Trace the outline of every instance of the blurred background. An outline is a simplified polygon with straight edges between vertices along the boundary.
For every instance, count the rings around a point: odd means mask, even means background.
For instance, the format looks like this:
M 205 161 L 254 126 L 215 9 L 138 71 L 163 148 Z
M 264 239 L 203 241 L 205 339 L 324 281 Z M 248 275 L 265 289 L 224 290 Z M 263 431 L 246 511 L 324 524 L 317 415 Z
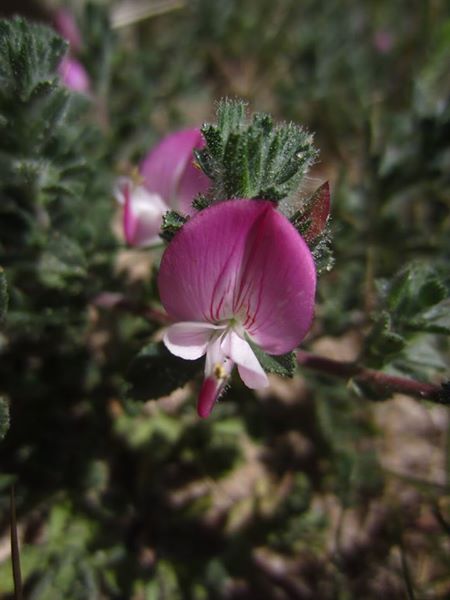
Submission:
M 450 9 L 445 0 L 146 0 L 75 2 L 2 0 L 0 16 L 19 14 L 54 27 L 58 8 L 70 9 L 80 30 L 81 44 L 72 50 L 89 77 L 89 92 L 76 100 L 76 111 L 52 146 L 52 168 L 45 171 L 46 185 L 36 175 L 11 177 L 0 146 L 0 261 L 7 273 L 10 301 L 0 340 L 0 391 L 10 409 L 10 428 L 0 446 L 0 598 L 14 598 L 9 543 L 9 489 L 15 483 L 25 597 L 37 600 L 202 600 L 211 599 L 280 600 L 445 600 L 450 598 L 450 458 L 448 409 L 400 395 L 385 398 L 351 384 L 301 369 L 291 381 L 272 376 L 269 390 L 253 394 L 237 380 L 208 420 L 199 421 L 194 410 L 198 380 L 154 402 L 129 398 L 126 380 L 129 362 L 151 337 L 157 335 L 161 325 L 138 310 L 112 310 L 93 301 L 102 293 L 123 294 L 132 307 L 158 306 L 154 279 L 159 253 L 126 249 L 117 234 L 117 208 L 111 191 L 117 176 L 129 171 L 166 132 L 214 120 L 216 102 L 223 96 L 244 98 L 252 111 L 269 111 L 278 121 L 295 121 L 313 132 L 320 155 L 298 196 L 330 180 L 335 267 L 320 278 L 315 324 L 305 343 L 306 349 L 336 360 L 362 359 L 367 366 L 440 383 L 449 365 L 448 304 L 440 302 L 440 329 L 422 331 L 401 315 L 385 317 L 388 281 L 407 264 L 415 265 L 409 291 L 426 290 L 430 269 L 440 270 L 448 287 L 450 126 Z M 19 144 L 20 155 L 43 160 L 33 148 L 33 124 L 28 120 Z M 11 209 L 4 199 L 9 194 L 20 200 Z

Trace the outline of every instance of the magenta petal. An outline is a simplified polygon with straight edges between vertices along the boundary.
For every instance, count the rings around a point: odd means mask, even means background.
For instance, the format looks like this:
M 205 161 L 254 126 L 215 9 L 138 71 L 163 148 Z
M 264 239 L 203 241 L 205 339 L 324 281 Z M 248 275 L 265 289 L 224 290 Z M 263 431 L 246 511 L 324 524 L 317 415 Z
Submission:
M 214 323 L 233 317 L 233 297 L 238 281 L 247 240 L 255 215 L 268 204 L 237 200 L 220 203 L 202 211 L 188 221 L 175 236 L 163 255 L 158 281 L 161 300 L 168 313 L 174 320 L 189 321 L 207 321 Z
M 180 180 L 176 194 L 177 196 L 177 203 L 179 208 L 183 214 L 194 214 L 194 210 L 192 207 L 192 200 L 199 194 L 206 194 L 211 184 L 210 179 L 203 173 L 199 167 L 195 165 L 193 158 L 192 160 L 188 162 Z
M 200 390 L 197 408 L 198 415 L 202 418 L 205 418 L 209 416 L 211 412 L 219 393 L 221 385 L 215 378 L 211 377 L 207 377 L 204 381 Z
M 234 313 L 240 315 L 243 326 L 257 344 L 269 354 L 282 354 L 290 351 L 297 346 L 306 334 L 311 324 L 314 311 L 316 276 L 314 260 L 306 243 L 286 217 L 269 204 L 267 210 L 256 219 L 248 237 L 241 268 L 239 285 L 234 298 Z
M 87 93 L 90 88 L 90 82 L 88 74 L 80 62 L 75 59 L 66 56 L 62 60 L 58 67 L 58 71 L 62 81 L 67 88 L 80 93 Z
M 164 253 L 159 274 L 159 287 L 162 303 L 173 320 L 221 322 L 235 318 L 265 351 L 272 354 L 281 354 L 295 348 L 304 337 L 312 321 L 316 279 L 314 262 L 307 245 L 289 221 L 267 201 L 247 200 L 232 200 L 216 204 L 202 211 L 190 220 L 174 238 Z
M 217 337 L 208 344 L 207 353 L 205 364 L 205 379 L 200 391 L 197 408 L 199 416 L 204 418 L 209 415 L 215 402 L 224 388 L 233 368 L 234 364 L 231 360 L 224 355 L 221 348 L 221 338 Z
M 74 17 L 71 11 L 65 8 L 60 8 L 55 12 L 54 19 L 54 24 L 56 29 L 70 44 L 72 51 L 79 51 L 82 45 L 81 34 Z
M 206 191 L 209 185 L 209 180 L 200 170 L 193 166 L 194 160 L 193 149 L 203 147 L 204 142 L 199 129 L 186 129 L 171 134 L 164 138 L 158 145 L 154 147 L 141 164 L 140 171 L 145 180 L 145 184 L 148 190 L 161 196 L 172 208 L 180 210 L 186 214 L 193 213 L 191 203 L 196 194 Z
M 123 221 L 123 228 L 126 241 L 129 245 L 133 245 L 134 240 L 137 227 L 137 221 L 136 216 L 133 211 L 131 201 L 132 185 L 131 183 L 127 183 L 122 186 L 121 190 L 123 195 L 124 200 Z

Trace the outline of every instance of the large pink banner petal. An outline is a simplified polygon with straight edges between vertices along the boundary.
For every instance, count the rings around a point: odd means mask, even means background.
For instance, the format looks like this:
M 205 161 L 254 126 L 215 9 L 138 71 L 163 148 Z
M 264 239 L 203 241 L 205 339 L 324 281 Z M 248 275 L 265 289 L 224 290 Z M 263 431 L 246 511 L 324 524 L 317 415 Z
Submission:
M 216 204 L 193 217 L 174 238 L 163 256 L 159 277 L 159 288 L 162 302 L 168 312 L 175 320 L 206 321 L 213 323 L 222 323 L 231 319 L 236 320 L 267 353 L 278 354 L 290 351 L 300 343 L 310 326 L 313 316 L 316 276 L 313 258 L 306 244 L 289 221 L 269 201 L 247 200 L 232 200 Z

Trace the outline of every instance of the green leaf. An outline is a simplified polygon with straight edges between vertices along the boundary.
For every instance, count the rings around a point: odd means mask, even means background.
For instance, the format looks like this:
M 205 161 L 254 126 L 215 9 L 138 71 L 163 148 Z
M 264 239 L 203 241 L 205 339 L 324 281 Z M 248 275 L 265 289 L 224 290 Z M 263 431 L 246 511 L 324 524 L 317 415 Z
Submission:
M 297 364 L 294 352 L 276 356 L 267 354 L 258 346 L 252 341 L 250 337 L 246 335 L 246 339 L 264 370 L 268 373 L 273 373 L 285 377 L 292 378 L 296 371 Z
M 249 185 L 248 160 L 245 143 L 245 139 L 240 133 L 234 132 L 230 132 L 225 144 L 225 149 L 222 160 L 223 165 L 222 168 L 223 189 L 225 197 L 229 199 L 236 197 L 247 197 L 249 194 Z
M 314 160 L 317 153 L 312 143 L 312 136 L 300 127 L 291 123 L 274 126 L 271 116 L 261 113 L 256 113 L 251 120 L 247 120 L 245 103 L 237 101 L 224 100 L 219 103 L 217 114 L 217 124 L 205 124 L 201 129 L 207 145 L 196 153 L 198 164 L 213 183 L 209 195 L 212 201 L 217 201 L 240 197 L 266 199 L 278 201 L 286 197 L 297 188 Z
M 450 51 L 450 20 L 447 16 L 447 19 L 443 20 L 434 31 L 434 35 L 432 39 L 432 46 L 427 54 L 427 59 L 425 65 L 416 75 L 414 83 L 414 103 L 417 111 L 423 118 L 442 114 L 448 106 L 448 95 L 450 90 L 450 86 L 448 80 L 448 58 Z
M 439 353 L 434 348 L 433 340 L 419 334 L 439 334 L 448 335 L 450 331 L 449 302 L 447 287 L 436 269 L 425 263 L 416 261 L 407 265 L 388 282 L 384 281 L 378 282 L 381 293 L 380 312 L 376 317 L 373 329 L 367 339 L 369 352 L 376 360 L 378 366 L 389 364 L 402 364 L 401 370 L 409 370 L 413 364 L 412 374 L 418 377 L 418 370 L 422 366 L 432 369 L 441 370 L 442 357 L 436 357 Z M 413 357 L 418 348 L 427 348 L 426 357 Z M 427 358 L 432 354 L 434 359 L 430 362 Z
M 151 343 L 142 349 L 140 353 L 134 358 L 129 367 L 126 377 L 128 384 L 127 395 L 136 400 L 143 400 L 156 399 L 166 395 L 181 387 L 201 372 L 204 360 L 200 359 L 194 361 L 184 360 L 175 356 L 168 351 L 162 342 L 157 343 Z
M 438 334 L 450 335 L 450 299 L 445 299 L 428 310 L 423 312 L 417 319 L 414 319 L 408 323 L 408 327 L 414 330 Z
M 309 246 L 313 256 L 318 276 L 319 275 L 325 272 L 329 272 L 333 268 L 335 261 L 333 251 L 331 245 L 331 237 L 327 227 L 325 230 L 309 244 Z
M 398 353 L 405 347 L 406 341 L 402 336 L 394 331 L 391 317 L 387 311 L 385 311 L 380 314 L 376 323 L 368 339 L 368 343 L 372 354 L 380 358 L 385 362 Z
M 63 289 L 69 280 L 84 278 L 86 275 L 86 258 L 80 245 L 74 240 L 60 234 L 55 234 L 50 240 L 47 247 L 40 260 L 39 265 L 39 273 L 42 282 L 49 287 Z
M 186 223 L 187 219 L 175 211 L 170 211 L 166 212 L 163 216 L 162 222 L 161 237 L 169 243 L 180 228 Z
M 92 130 L 82 118 L 89 106 L 89 101 L 71 92 L 61 83 L 58 66 L 67 49 L 67 43 L 58 36 L 53 29 L 18 18 L 0 21 L 0 191 L 2 198 L 0 209 L 0 222 L 5 214 L 16 223 L 20 223 L 20 231 L 13 234 L 7 225 L 2 233 L 2 238 L 19 240 L 23 232 L 47 226 L 40 220 L 36 219 L 36 204 L 57 203 L 58 216 L 64 211 L 64 198 L 71 196 L 79 201 L 90 175 L 87 167 L 90 163 L 84 159 L 83 152 L 93 147 L 91 134 L 86 133 Z
M 192 205 L 195 210 L 200 211 L 206 208 L 211 205 L 211 200 L 206 196 L 202 194 L 200 194 L 193 200 Z
M 414 336 L 401 352 L 391 359 L 392 365 L 399 371 L 410 375 L 418 379 L 430 380 L 436 373 L 445 373 L 448 369 L 448 356 L 444 353 L 436 342 L 437 338 L 431 335 L 422 334 Z
M 395 312 L 399 319 L 404 321 L 412 318 L 416 318 L 420 312 L 428 309 L 444 300 L 448 295 L 445 284 L 441 281 L 436 271 L 427 264 L 418 262 L 410 263 L 396 275 L 389 286 L 386 301 L 387 306 L 389 310 Z
M 240 129 L 245 126 L 247 104 L 245 102 L 238 100 L 226 99 L 221 100 L 218 105 L 217 116 L 218 128 L 222 135 L 222 139 L 228 138 L 229 134 Z
M 57 71 L 58 64 L 67 50 L 68 43 L 62 39 L 51 29 L 45 26 L 31 23 L 22 18 L 17 17 L 11 20 L 0 20 L 0 99 L 7 100 L 26 102 L 31 101 L 32 95 L 36 98 L 40 95 L 50 94 L 58 78 Z

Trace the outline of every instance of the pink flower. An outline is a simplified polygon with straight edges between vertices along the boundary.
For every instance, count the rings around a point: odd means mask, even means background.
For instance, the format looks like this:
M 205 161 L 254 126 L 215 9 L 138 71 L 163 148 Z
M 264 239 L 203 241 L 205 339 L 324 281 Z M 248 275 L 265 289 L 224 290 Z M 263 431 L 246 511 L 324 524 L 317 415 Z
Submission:
M 116 196 L 124 206 L 123 219 L 123 226 L 126 242 L 132 246 L 148 246 L 160 241 L 159 236 L 163 214 L 171 209 L 179 211 L 184 215 L 193 214 L 192 202 L 196 195 L 208 191 L 210 180 L 194 164 L 193 150 L 203 146 L 204 142 L 199 129 L 185 129 L 166 136 L 145 158 L 139 168 L 139 183 L 127 178 L 119 179 Z
M 123 211 L 122 222 L 125 239 L 130 246 L 151 246 L 162 242 L 159 236 L 163 215 L 169 210 L 168 206 L 157 193 L 150 193 L 145 186 L 134 183 L 132 179 L 126 178 L 120 178 L 117 185 L 116 196 L 118 200 L 123 206 Z
M 88 74 L 80 62 L 73 58 L 66 56 L 62 60 L 58 68 L 59 74 L 64 85 L 71 90 L 81 93 L 88 93 L 90 88 L 90 82 Z
M 76 92 L 87 94 L 90 89 L 90 79 L 84 67 L 78 60 L 73 57 L 73 53 L 77 52 L 81 49 L 82 43 L 81 35 L 73 15 L 68 9 L 60 8 L 55 12 L 54 19 L 54 25 L 59 34 L 69 42 L 70 46 L 70 53 L 62 59 L 59 65 L 58 70 L 61 80 L 66 87 Z
M 389 53 L 392 49 L 394 42 L 393 36 L 389 31 L 383 30 L 377 30 L 374 34 L 373 39 L 373 43 L 377 51 L 381 54 L 385 54 Z
M 74 17 L 71 11 L 65 8 L 59 8 L 54 15 L 54 24 L 55 28 L 60 34 L 63 37 L 70 43 L 71 51 L 77 52 L 81 49 L 82 43 L 81 33 L 80 32 Z
M 163 255 L 158 282 L 161 300 L 170 317 L 177 321 L 167 329 L 164 338 L 165 345 L 173 354 L 192 361 L 206 354 L 205 377 L 199 396 L 198 412 L 201 417 L 208 416 L 218 396 L 221 392 L 235 364 L 244 383 L 250 388 L 257 389 L 268 385 L 267 376 L 248 342 L 248 337 L 268 354 L 279 355 L 290 351 L 298 345 L 308 331 L 313 317 L 316 277 L 314 261 L 305 242 L 287 218 L 277 211 L 269 201 L 239 199 L 221 202 L 203 210 L 185 224 L 175 236 Z

